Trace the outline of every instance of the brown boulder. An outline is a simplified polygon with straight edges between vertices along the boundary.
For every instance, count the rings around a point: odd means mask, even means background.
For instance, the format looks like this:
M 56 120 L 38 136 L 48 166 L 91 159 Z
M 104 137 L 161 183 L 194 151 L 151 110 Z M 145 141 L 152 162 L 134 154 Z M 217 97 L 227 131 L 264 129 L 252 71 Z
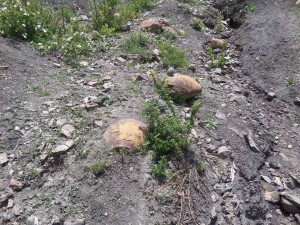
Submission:
M 118 121 L 110 126 L 108 128 L 104 134 L 104 135 L 105 140 L 110 144 L 111 149 L 116 149 L 125 148 L 132 151 L 136 151 L 140 150 L 141 146 L 145 139 L 147 134 L 148 129 L 146 124 L 140 121 L 133 119 L 123 119 Z
M 212 38 L 211 42 L 211 46 L 213 49 L 222 48 L 226 43 L 226 41 L 222 39 Z
M 176 33 L 174 29 L 170 27 L 170 25 L 165 19 L 159 18 L 151 18 L 144 20 L 140 25 L 140 27 L 142 30 L 154 33 L 159 33 L 163 32 Z
M 189 76 L 185 75 L 175 75 L 175 76 L 167 78 L 166 80 L 166 84 L 167 84 L 173 94 L 181 98 L 185 99 L 189 99 L 195 97 L 202 92 L 202 88 L 198 82 L 193 78 Z

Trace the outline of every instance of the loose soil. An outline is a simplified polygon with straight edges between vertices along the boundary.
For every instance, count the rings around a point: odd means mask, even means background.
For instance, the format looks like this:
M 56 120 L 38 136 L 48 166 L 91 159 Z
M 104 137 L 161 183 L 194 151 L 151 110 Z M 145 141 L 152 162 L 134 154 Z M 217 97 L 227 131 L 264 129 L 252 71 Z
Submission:
M 269 185 L 278 192 L 289 191 L 300 194 L 299 184 L 290 175 L 300 175 L 300 125 L 299 106 L 294 103 L 296 97 L 300 97 L 300 28 L 300 8 L 296 6 L 294 0 L 272 0 L 253 1 L 256 5 L 254 12 L 238 13 L 250 2 L 234 1 L 229 8 L 222 7 L 221 1 L 210 3 L 224 12 L 230 27 L 218 35 L 210 28 L 201 33 L 189 27 L 192 12 L 179 7 L 176 1 L 167 0 L 161 2 L 141 18 L 163 17 L 170 21 L 174 28 L 185 31 L 185 36 L 176 39 L 176 46 L 186 51 L 189 62 L 195 65 L 197 72 L 187 71 L 183 72 L 197 79 L 203 85 L 204 103 L 197 118 L 190 149 L 186 156 L 168 165 L 171 175 L 163 181 L 157 179 L 151 174 L 152 159 L 149 153 L 123 154 L 110 150 L 103 139 L 103 134 L 108 126 L 119 119 L 132 118 L 143 120 L 142 107 L 146 101 L 159 98 L 153 91 L 154 87 L 147 71 L 154 68 L 161 77 L 166 77 L 166 69 L 154 62 L 140 64 L 133 60 L 121 61 L 117 58 L 123 55 L 119 45 L 123 38 L 137 31 L 140 20 L 134 21 L 130 31 L 114 38 L 108 52 L 84 59 L 90 64 L 87 68 L 71 68 L 54 56 L 41 54 L 26 43 L 17 40 L 0 38 L 0 152 L 7 154 L 9 162 L 1 166 L 0 179 L 0 191 L 8 187 L 11 178 L 24 182 L 22 190 L 13 192 L 14 208 L 7 208 L 7 200 L 1 207 L 0 224 L 82 224 L 79 219 L 84 219 L 86 225 L 105 224 L 241 224 L 298 224 L 296 217 L 286 212 L 279 203 L 271 203 L 265 200 L 262 175 L 269 177 L 273 181 Z M 228 38 L 230 55 L 235 61 L 228 70 L 207 69 L 208 59 L 206 52 L 211 37 Z M 66 153 L 57 157 L 49 154 L 54 147 L 67 141 L 60 133 L 61 123 L 73 123 L 76 129 L 73 139 L 76 144 Z M 106 159 L 109 165 L 104 175 L 97 177 L 85 171 L 85 167 Z M 90 96 L 110 96 L 110 106 L 90 107 L 85 99 Z M 225 145 L 232 153 L 226 160 L 218 157 L 217 148 Z M 206 128 L 205 121 L 212 116 L 218 123 L 215 130 Z M 205 173 L 200 175 L 195 167 L 202 161 L 206 163 Z M 249 147 L 249 133 L 259 150 Z M 274 92 L 277 96 L 271 102 L 267 97 L 268 92 Z M 137 82 L 132 79 L 137 73 L 146 79 Z M 180 106 L 182 117 L 186 116 L 187 105 Z M 287 79 L 293 79 L 293 84 L 287 86 Z M 89 81 L 97 81 L 97 85 L 90 85 Z M 28 223 L 34 217 L 38 223 Z M 88 152 L 87 158 L 82 155 L 84 151 Z M 110 88 L 102 87 L 110 82 Z

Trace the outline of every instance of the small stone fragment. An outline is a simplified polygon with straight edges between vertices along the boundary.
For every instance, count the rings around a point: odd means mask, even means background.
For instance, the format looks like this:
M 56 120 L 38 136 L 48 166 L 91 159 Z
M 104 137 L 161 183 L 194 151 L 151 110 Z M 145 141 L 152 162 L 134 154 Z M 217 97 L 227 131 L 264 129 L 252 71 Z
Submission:
M 217 151 L 219 152 L 217 154 L 219 158 L 224 159 L 228 158 L 231 154 L 231 152 L 226 146 L 223 146 L 219 147 Z
M 72 140 L 70 140 L 65 143 L 65 144 L 57 146 L 57 147 L 52 150 L 52 154 L 57 155 L 63 154 L 67 152 L 69 149 L 73 147 L 74 143 L 74 141 Z
M 23 183 L 14 179 L 11 179 L 9 185 L 9 187 L 13 189 L 14 190 L 21 190 L 23 187 Z
M 292 213 L 300 213 L 300 209 L 298 208 L 292 203 L 286 199 L 285 198 L 281 198 L 281 204 L 282 206 L 287 212 Z
M 169 27 L 170 24 L 164 19 L 160 18 L 159 19 L 155 18 L 150 18 L 145 20 L 140 24 L 140 28 L 145 31 L 152 32 L 150 33 L 155 33 L 168 32 L 168 31 L 163 28 L 168 27 Z
M 195 64 L 190 64 L 188 68 L 188 70 L 190 70 L 194 73 L 196 71 L 196 67 Z
M 167 75 L 169 76 L 173 76 L 175 73 L 175 69 L 172 67 L 170 67 L 167 71 Z
M 40 224 L 38 219 L 39 218 L 33 215 L 29 216 L 31 217 L 28 217 L 26 221 L 26 225 L 39 225 Z
M 68 138 L 72 138 L 73 134 L 75 130 L 75 129 L 74 125 L 70 124 L 65 124 L 61 129 L 61 134 Z
M 8 208 L 12 208 L 14 205 L 14 200 L 10 198 L 11 199 L 8 199 L 7 209 Z
M 53 63 L 53 66 L 56 68 L 61 68 L 61 64 L 57 63 Z
M 0 153 L 0 165 L 3 165 L 8 162 L 7 154 L 5 153 Z
M 261 175 L 261 178 L 265 181 L 270 184 L 271 183 L 272 183 L 271 179 L 267 176 Z
M 268 100 L 271 101 L 275 98 L 276 98 L 276 94 L 273 92 L 268 92 L 267 97 Z
M 260 151 L 253 139 L 252 136 L 251 132 L 249 130 L 249 132 L 244 134 L 244 136 L 246 140 L 249 145 L 251 150 L 255 152 L 260 152 Z
M 294 100 L 294 104 L 298 106 L 300 106 L 300 97 L 296 97 Z
M 278 192 L 276 191 L 270 192 L 266 191 L 265 194 L 265 200 L 270 202 L 277 203 L 280 201 L 280 196 Z
M 215 113 L 216 118 L 226 121 L 227 121 L 227 119 L 226 115 L 220 112 L 221 111 L 216 111 L 216 115 Z

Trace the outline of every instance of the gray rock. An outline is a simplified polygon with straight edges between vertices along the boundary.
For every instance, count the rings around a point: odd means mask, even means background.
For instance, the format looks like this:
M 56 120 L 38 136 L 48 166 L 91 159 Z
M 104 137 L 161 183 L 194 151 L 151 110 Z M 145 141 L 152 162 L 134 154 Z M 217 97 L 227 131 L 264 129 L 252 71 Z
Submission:
M 270 161 L 269 164 L 270 167 L 274 169 L 279 169 L 280 167 L 279 163 L 276 161 Z
M 294 104 L 298 106 L 300 106 L 300 97 L 296 97 L 294 100 Z
M 63 154 L 67 152 L 69 149 L 73 147 L 74 143 L 74 141 L 72 140 L 70 140 L 66 142 L 62 145 L 57 146 L 57 147 L 52 150 L 52 154 L 57 155 Z
M 2 216 L 3 220 L 7 222 L 11 220 L 11 218 L 12 220 L 14 216 L 12 212 L 11 211 L 7 211 L 3 213 Z
M 31 216 L 27 218 L 26 223 L 26 225 L 39 225 L 40 224 L 38 218 L 38 217 L 31 215 Z
M 285 198 L 281 198 L 281 204 L 282 206 L 287 212 L 292 213 L 300 213 L 300 209 L 298 208 L 292 203 L 286 199 Z
M 288 200 L 290 202 L 295 205 L 295 206 L 300 208 L 300 197 L 291 193 L 287 193 L 289 192 L 285 193 L 282 193 L 281 196 Z
M 272 183 L 271 179 L 269 177 L 262 175 L 261 178 L 265 181 L 270 184 L 271 183 Z
M 7 154 L 5 153 L 0 153 L 0 165 L 2 165 L 8 162 Z
M 217 152 L 217 156 L 222 159 L 226 159 L 227 158 L 231 155 L 231 151 L 225 146 L 222 146 L 218 148 Z
M 131 23 L 125 23 L 127 24 L 123 24 L 122 27 L 122 31 L 126 32 L 129 31 L 130 31 L 131 27 Z
M 282 159 L 283 161 L 288 162 L 289 161 L 287 157 L 284 153 L 279 153 L 279 155 Z
M 85 15 L 79 15 L 77 18 L 78 21 L 89 21 L 89 18 Z
M 74 221 L 67 221 L 63 224 L 66 225 L 85 225 L 85 219 L 77 219 Z
M 227 119 L 226 115 L 220 112 L 221 111 L 216 111 L 216 115 L 215 113 L 216 118 L 227 121 Z
M 245 133 L 244 136 L 247 142 L 250 147 L 251 150 L 255 152 L 260 152 L 260 150 L 254 141 L 252 137 L 252 136 L 251 132 L 247 132 L 249 133 Z
M 175 73 L 175 69 L 172 67 L 170 67 L 167 71 L 167 75 L 169 76 L 173 76 Z
M 271 101 L 275 98 L 276 98 L 276 94 L 273 92 L 268 92 L 267 97 L 268 100 Z
M 13 191 L 9 188 L 2 186 L 4 187 L 0 187 L 0 205 L 7 201 L 8 199 L 14 195 Z
M 75 129 L 74 125 L 70 124 L 65 124 L 61 129 L 61 134 L 68 138 L 72 138 L 73 134 L 75 130 Z
M 53 63 L 53 66 L 56 68 L 61 68 L 61 64 L 57 63 Z

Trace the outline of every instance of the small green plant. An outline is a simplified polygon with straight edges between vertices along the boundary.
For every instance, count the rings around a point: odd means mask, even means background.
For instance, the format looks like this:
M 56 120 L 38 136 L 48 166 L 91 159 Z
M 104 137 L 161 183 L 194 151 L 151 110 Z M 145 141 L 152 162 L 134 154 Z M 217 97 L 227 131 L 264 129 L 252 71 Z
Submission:
M 287 85 L 289 86 L 294 84 L 295 83 L 294 76 L 293 78 L 292 76 L 288 78 L 287 81 Z
M 97 176 L 102 175 L 105 173 L 106 169 L 108 166 L 108 162 L 105 160 L 101 160 L 101 161 L 97 163 L 90 166 L 86 166 L 83 171 L 90 172 L 95 175 Z
M 201 32 L 201 30 L 202 32 L 205 26 L 202 20 L 198 18 L 193 18 L 190 23 L 190 26 L 194 29 Z
M 207 51 L 208 56 L 209 56 L 211 61 L 210 66 L 212 68 L 220 68 L 225 69 L 229 63 L 229 62 L 226 55 L 227 45 L 228 44 L 224 44 L 220 52 L 215 54 L 213 51 L 213 50 L 212 46 L 209 47 Z
M 197 166 L 197 169 L 198 173 L 203 174 L 205 171 L 205 164 L 202 160 Z
M 32 86 L 30 90 L 37 94 L 39 97 L 44 97 L 50 95 L 50 92 L 46 90 L 44 86 Z
M 221 33 L 224 29 L 225 27 L 222 21 L 222 15 L 219 15 L 217 19 L 216 20 L 214 28 L 214 31 L 217 33 Z
M 187 60 L 185 54 L 185 52 L 176 48 L 176 47 L 169 43 L 160 42 L 158 45 L 160 52 L 163 65 L 165 67 L 183 68 L 183 69 L 187 68 Z
M 89 153 L 87 150 L 84 150 L 79 152 L 79 156 L 83 159 L 86 159 Z
M 255 2 L 251 2 L 247 7 L 246 10 L 248 13 L 252 13 L 256 11 L 256 3 Z
M 215 130 L 217 126 L 217 122 L 216 122 L 214 117 L 212 116 L 210 116 L 204 123 L 205 128 L 213 130 Z
M 35 169 L 31 169 L 28 174 L 28 178 L 31 180 L 32 180 L 40 176 L 40 172 Z
M 168 161 L 166 156 L 162 156 L 160 160 L 157 163 L 152 169 L 152 173 L 155 174 L 153 175 L 159 178 L 163 178 L 167 176 L 166 169 L 166 168 Z
M 131 54 L 145 54 L 147 53 L 149 49 L 148 48 L 149 44 L 151 43 L 150 40 L 144 33 L 140 32 L 139 33 L 131 35 L 131 36 L 124 40 L 121 46 L 126 53 Z

